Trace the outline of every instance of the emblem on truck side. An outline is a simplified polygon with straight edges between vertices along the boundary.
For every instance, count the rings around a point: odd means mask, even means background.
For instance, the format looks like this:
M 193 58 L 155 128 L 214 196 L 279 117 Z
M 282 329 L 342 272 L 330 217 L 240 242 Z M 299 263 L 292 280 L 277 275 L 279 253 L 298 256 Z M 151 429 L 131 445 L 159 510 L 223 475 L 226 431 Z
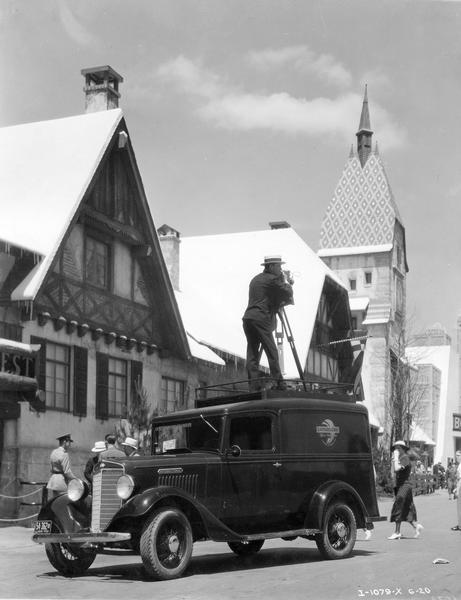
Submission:
M 319 435 L 323 443 L 327 446 L 332 446 L 336 441 L 338 435 L 340 431 L 340 428 L 334 424 L 332 420 L 326 418 L 320 425 L 316 426 L 316 431 Z

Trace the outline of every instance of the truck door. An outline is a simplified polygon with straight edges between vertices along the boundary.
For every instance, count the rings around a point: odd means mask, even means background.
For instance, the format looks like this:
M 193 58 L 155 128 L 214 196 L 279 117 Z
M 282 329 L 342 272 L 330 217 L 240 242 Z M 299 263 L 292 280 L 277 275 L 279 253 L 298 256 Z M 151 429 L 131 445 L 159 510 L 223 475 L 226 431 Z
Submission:
M 278 422 L 277 414 L 265 412 L 228 415 L 225 432 L 225 455 L 223 467 L 223 488 L 222 519 L 230 528 L 243 533 L 251 533 L 283 529 L 284 515 L 281 493 L 282 482 Z

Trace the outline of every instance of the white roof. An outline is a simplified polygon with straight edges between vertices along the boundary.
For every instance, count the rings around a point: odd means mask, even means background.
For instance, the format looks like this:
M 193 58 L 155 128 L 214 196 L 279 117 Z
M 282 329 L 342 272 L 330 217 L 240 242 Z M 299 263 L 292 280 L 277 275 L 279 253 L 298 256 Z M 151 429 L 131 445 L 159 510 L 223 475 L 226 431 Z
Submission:
M 246 341 L 242 327 L 242 316 L 247 306 L 249 281 L 262 269 L 261 263 L 266 255 L 280 254 L 286 263 L 284 267 L 292 272 L 295 280 L 294 289 L 295 306 L 286 306 L 286 311 L 301 364 L 305 365 L 321 292 L 327 276 L 344 289 L 342 282 L 307 245 L 292 228 L 182 238 L 180 249 L 180 293 L 177 297 L 186 331 L 200 341 L 243 358 L 246 354 Z M 284 345 L 285 377 L 299 377 L 289 344 L 285 340 Z
M 413 423 L 410 427 L 410 441 L 421 442 L 427 445 L 434 446 L 437 444 L 417 425 Z
M 353 311 L 364 310 L 368 307 L 369 301 L 369 297 L 350 297 L 349 295 L 349 302 L 350 310 Z
M 317 251 L 320 257 L 339 256 L 343 256 L 361 254 L 368 254 L 385 252 L 389 252 L 392 248 L 392 244 L 387 244 L 376 245 L 362 246 L 348 247 L 332 248 L 323 248 Z
M 0 239 L 43 254 L 45 258 L 11 296 L 16 300 L 33 298 L 63 236 L 74 216 L 75 212 L 122 117 L 120 108 L 60 119 L 25 124 L 0 129 Z

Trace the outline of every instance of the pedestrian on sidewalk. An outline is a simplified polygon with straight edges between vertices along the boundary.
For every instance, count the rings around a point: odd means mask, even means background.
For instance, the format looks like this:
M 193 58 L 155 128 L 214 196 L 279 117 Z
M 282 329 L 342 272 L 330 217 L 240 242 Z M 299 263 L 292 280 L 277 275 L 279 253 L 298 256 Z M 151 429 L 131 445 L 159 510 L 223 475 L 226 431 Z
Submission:
M 447 487 L 448 497 L 450 501 L 453 495 L 456 500 L 456 477 L 457 479 L 456 470 L 457 472 L 456 466 L 452 459 L 450 459 L 447 468 L 446 475 Z
M 417 514 L 413 499 L 412 489 L 412 485 L 410 481 L 411 469 L 411 462 L 408 453 L 409 447 L 402 441 L 400 440 L 395 442 L 391 449 L 393 452 L 393 466 L 396 485 L 394 489 L 395 493 L 395 499 L 391 511 L 390 521 L 395 523 L 395 532 L 387 538 L 391 540 L 401 539 L 401 525 L 402 521 L 406 521 L 410 523 L 415 530 L 414 538 L 419 537 L 423 526 L 417 522 Z
M 455 456 L 456 456 L 457 467 L 456 474 L 457 479 L 456 482 L 456 488 L 457 510 L 457 518 L 458 520 L 457 525 L 451 528 L 454 531 L 461 531 L 461 451 L 457 451 Z

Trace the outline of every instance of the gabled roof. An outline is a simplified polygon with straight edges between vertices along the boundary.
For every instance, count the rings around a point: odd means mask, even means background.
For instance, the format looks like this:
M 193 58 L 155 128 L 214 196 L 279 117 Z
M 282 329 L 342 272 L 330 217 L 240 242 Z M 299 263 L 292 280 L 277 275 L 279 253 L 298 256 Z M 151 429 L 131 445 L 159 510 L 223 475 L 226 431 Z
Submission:
M 113 109 L 94 112 L 72 117 L 26 124 L 0 129 L 0 239 L 21 247 L 28 248 L 41 254 L 43 258 L 16 288 L 11 295 L 13 301 L 33 301 L 36 297 L 72 223 L 76 219 L 80 205 L 99 167 L 119 128 L 126 127 L 121 109 Z M 162 256 L 157 235 L 136 163 L 134 153 L 125 131 L 124 142 L 128 141 L 127 147 L 140 200 L 146 219 L 146 227 L 154 250 L 150 260 L 164 291 L 159 301 L 171 303 L 170 336 L 177 351 L 185 357 L 189 357 L 189 346 Z M 154 255 L 158 257 L 158 262 L 154 262 Z
M 346 290 L 341 281 L 307 245 L 297 233 L 291 228 L 269 230 L 182 238 L 180 254 L 180 294 L 177 294 L 186 331 L 198 340 L 218 349 L 242 357 L 246 357 L 246 341 L 242 327 L 242 316 L 248 303 L 248 288 L 250 280 L 263 269 L 261 265 L 265 255 L 280 254 L 286 263 L 284 267 L 292 272 L 295 280 L 294 289 L 295 305 L 285 307 L 301 363 L 305 365 L 321 293 L 326 279 L 333 281 L 340 288 Z M 289 344 L 284 340 L 285 377 L 298 377 L 298 372 Z M 347 305 L 347 293 L 345 292 L 345 301 Z
M 12 300 L 30 300 L 34 298 L 88 187 L 122 117 L 121 109 L 114 109 L 65 118 L 24 124 L 0 129 L 0 159 L 2 166 L 0 173 L 0 239 L 43 254 L 44 258 L 28 275 L 12 294 Z
M 65 118 L 24 124 L 0 129 L 0 239 L 38 252 L 48 257 L 58 245 L 68 226 L 122 117 L 121 109 L 114 109 Z

